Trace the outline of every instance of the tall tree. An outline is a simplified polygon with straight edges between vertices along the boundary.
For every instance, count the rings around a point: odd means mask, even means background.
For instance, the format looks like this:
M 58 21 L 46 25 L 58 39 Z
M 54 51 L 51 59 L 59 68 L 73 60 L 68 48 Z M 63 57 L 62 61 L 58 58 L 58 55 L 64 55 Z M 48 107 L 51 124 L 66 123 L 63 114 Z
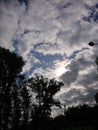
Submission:
M 51 113 L 51 107 L 55 105 L 57 106 L 61 106 L 60 105 L 59 101 L 55 101 L 53 97 L 60 89 L 60 87 L 64 84 L 61 82 L 59 82 L 53 79 L 51 80 L 48 79 L 43 77 L 44 76 L 36 76 L 36 77 L 29 79 L 27 84 L 32 90 L 33 91 L 36 93 L 36 99 L 37 105 L 33 108 L 35 108 L 34 112 L 37 118 L 44 118 L 48 117 L 46 118 L 50 117 Z
M 1 47 L 0 48 L 0 109 L 1 107 L 0 112 L 0 118 L 1 116 L 0 124 L 1 126 L 0 127 L 5 130 L 9 128 L 7 127 L 11 127 L 12 123 L 13 113 L 15 113 L 15 112 L 18 107 L 18 104 L 20 104 L 15 102 L 17 101 L 13 100 L 17 97 L 18 98 L 18 96 L 16 95 L 18 95 L 17 91 L 19 86 L 19 82 L 21 82 L 19 80 L 21 76 L 20 71 L 21 73 L 22 67 L 24 64 L 22 57 L 19 56 L 11 52 L 7 49 L 5 49 Z M 16 97 L 15 98 L 13 97 L 14 93 Z
M 31 97 L 28 89 L 27 86 L 22 86 L 21 92 L 22 102 L 21 100 L 22 105 L 21 106 L 23 115 L 23 119 L 22 123 L 25 128 L 27 125 L 28 125 L 30 116 L 30 109 Z

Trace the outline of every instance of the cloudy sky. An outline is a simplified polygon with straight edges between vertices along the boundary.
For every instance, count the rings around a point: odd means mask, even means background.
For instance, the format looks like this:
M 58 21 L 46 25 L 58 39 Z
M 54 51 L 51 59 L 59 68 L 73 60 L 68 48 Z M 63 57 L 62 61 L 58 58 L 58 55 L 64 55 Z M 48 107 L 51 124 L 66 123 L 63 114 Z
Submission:
M 63 81 L 65 85 L 62 87 L 60 93 L 56 94 L 56 98 L 59 98 L 62 103 L 66 105 L 72 105 L 82 103 L 88 103 L 92 104 L 94 101 L 94 94 L 98 91 L 97 67 L 95 63 L 96 56 L 98 56 L 97 51 L 98 53 L 98 45 L 97 47 L 98 39 L 98 0 L 0 0 L 0 46 L 7 48 L 22 56 L 26 64 L 23 69 L 23 73 L 28 77 L 30 77 L 37 73 L 49 78 L 54 78 Z M 92 41 L 96 43 L 94 47 L 87 46 L 90 41 Z

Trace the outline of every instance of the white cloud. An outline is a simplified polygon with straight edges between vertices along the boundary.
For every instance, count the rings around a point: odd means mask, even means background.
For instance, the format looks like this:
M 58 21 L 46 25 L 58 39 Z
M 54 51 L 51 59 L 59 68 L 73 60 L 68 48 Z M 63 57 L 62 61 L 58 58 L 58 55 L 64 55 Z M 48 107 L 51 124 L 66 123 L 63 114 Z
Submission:
M 9 49 L 13 49 L 13 45 L 12 40 L 14 36 L 18 26 L 17 23 L 19 19 L 20 16 L 24 10 L 24 8 L 19 6 L 18 2 L 16 1 L 8 1 L 10 2 L 3 1 L 1 0 L 0 3 L 0 18 L 1 16 L 0 21 L 0 45 Z
M 81 1 L 73 0 L 75 1 L 69 0 L 71 1 L 63 0 L 54 1 L 41 0 L 33 1 L 31 0 L 28 5 L 28 10 L 25 10 L 25 5 L 20 5 L 18 1 L 14 2 L 10 1 L 8 5 L 8 3 L 3 3 L 1 7 L 3 11 L 2 14 L 3 18 L 2 19 L 1 24 L 3 24 L 1 30 L 5 30 L 1 33 L 1 45 L 5 46 L 5 47 L 9 48 L 11 47 L 13 43 L 11 42 L 13 38 L 15 39 L 20 38 L 20 42 L 22 40 L 23 43 L 22 46 L 25 52 L 24 46 L 27 46 L 28 53 L 30 52 L 30 48 L 34 46 L 36 44 L 40 42 L 44 42 L 43 46 L 40 47 L 36 50 L 41 52 L 44 54 L 54 53 L 59 53 L 63 54 L 65 53 L 68 55 L 72 53 L 73 51 L 78 49 L 84 47 L 87 42 L 96 38 L 97 40 L 97 28 L 96 30 L 97 23 L 91 23 L 85 22 L 82 20 L 83 16 L 88 16 L 90 11 L 90 10 L 86 8 L 85 4 L 88 4 L 88 6 L 92 6 L 96 3 L 96 1 L 92 2 L 92 5 L 90 1 Z M 23 35 L 23 37 L 19 36 L 24 33 L 25 29 L 31 30 L 28 33 Z M 69 3 L 69 4 L 68 8 L 66 5 Z M 4 21 L 8 21 L 5 24 Z M 48 50 L 47 52 L 47 48 L 51 48 Z M 56 47 L 55 43 L 57 43 Z M 20 49 L 22 48 L 17 47 Z M 6 28 L 6 32 L 5 29 L 5 27 Z M 49 43 L 51 44 L 46 44 Z M 72 46 L 71 48 L 69 47 Z
M 96 71 L 94 62 L 96 55 L 97 57 L 97 53 L 98 45 L 93 50 L 93 48 L 88 51 L 86 50 L 80 53 L 76 53 L 76 58 L 72 60 L 68 59 L 75 51 L 80 50 L 84 47 L 84 48 L 88 47 L 88 42 L 91 41 L 98 42 L 98 38 L 97 34 L 98 30 L 98 22 L 94 21 L 92 16 L 91 21 L 87 20 L 84 20 L 84 17 L 89 17 L 93 10 L 97 12 L 98 10 L 94 9 L 97 2 L 97 0 L 70 0 L 29 0 L 29 2 L 26 6 L 26 3 L 22 3 L 20 4 L 18 0 L 15 1 L 11 0 L 5 1 L 1 0 L 0 3 L 0 45 L 13 51 L 14 50 L 22 56 L 26 63 L 23 69 L 23 72 L 27 72 L 31 76 L 35 73 L 43 74 L 47 77 L 57 77 L 55 70 L 59 69 L 59 61 L 57 61 L 58 67 L 53 61 L 53 65 L 49 68 L 45 68 L 45 69 L 40 66 L 39 69 L 31 70 L 35 63 L 41 64 L 41 59 L 36 58 L 32 53 L 34 51 L 41 54 L 45 55 L 50 54 L 54 55 L 56 54 L 60 54 L 65 57 L 66 60 L 70 60 L 68 65 L 70 70 L 65 73 L 60 78 L 68 85 L 67 89 L 71 89 L 67 93 L 71 97 L 68 101 L 66 100 L 67 104 L 72 103 L 72 100 L 79 102 L 86 101 L 86 97 L 88 99 L 90 92 L 93 94 L 95 91 L 95 89 L 91 89 L 91 85 L 94 85 L 96 89 Z M 88 96 L 86 96 L 82 99 L 79 98 L 79 96 L 82 96 L 84 92 L 82 94 L 81 90 L 85 91 Z M 77 91 L 76 88 L 72 89 L 72 85 L 77 87 L 80 86 Z M 79 89 L 84 86 L 84 85 L 88 87 L 84 89 Z M 63 65 L 65 61 L 60 61 Z M 78 93 L 78 95 L 74 95 L 74 93 Z M 64 99 L 63 95 L 61 99 Z M 71 96 L 72 93 L 72 97 Z
M 63 92 L 58 93 L 57 97 L 61 99 L 66 105 L 70 105 L 71 104 L 72 106 L 72 103 L 76 104 L 87 103 L 91 104 L 94 103 L 94 96 L 97 90 L 98 90 L 97 88 L 98 84 L 97 79 L 98 81 L 97 77 L 96 64 L 94 62 L 96 58 L 93 57 L 93 58 L 90 56 L 91 52 L 89 49 L 87 54 L 87 50 L 85 53 L 85 51 L 80 53 L 80 57 L 78 54 L 78 57 L 77 57 L 73 60 L 72 61 L 69 66 L 68 65 L 70 71 L 68 71 L 64 74 L 61 76 L 61 80 L 65 83 L 65 88 L 64 86 L 62 90 L 61 91 Z

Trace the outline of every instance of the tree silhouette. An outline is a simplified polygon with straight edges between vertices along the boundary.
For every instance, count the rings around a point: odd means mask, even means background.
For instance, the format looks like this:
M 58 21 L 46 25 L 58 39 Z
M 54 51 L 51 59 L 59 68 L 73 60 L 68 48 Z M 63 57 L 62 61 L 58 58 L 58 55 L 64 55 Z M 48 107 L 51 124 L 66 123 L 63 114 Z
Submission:
M 20 125 L 21 111 L 21 104 L 20 93 L 18 89 L 17 91 L 17 87 L 15 84 L 12 97 L 13 105 L 12 112 L 13 110 L 12 114 L 13 118 L 12 116 L 12 128 L 14 129 L 18 129 Z
M 33 93 L 34 91 L 36 98 L 36 104 L 33 105 L 32 110 L 32 123 L 34 123 L 33 128 L 36 129 L 42 128 L 43 130 L 47 128 L 47 125 L 46 125 L 48 121 L 49 120 L 50 120 L 51 111 L 51 107 L 55 105 L 59 107 L 60 107 L 60 102 L 55 100 L 54 100 L 53 96 L 60 90 L 60 87 L 64 84 L 61 82 L 59 82 L 53 79 L 51 80 L 48 79 L 43 77 L 44 76 L 36 76 L 31 78 L 30 78 L 27 83 L 27 86 L 31 88 L 32 90 Z
M 23 58 L 13 53 L 8 50 L 1 47 L 0 48 L 0 118 L 1 116 L 0 123 L 0 127 L 5 130 L 12 126 L 12 121 L 16 114 L 15 113 L 20 113 L 18 111 L 19 104 L 18 101 L 18 89 L 20 85 L 19 84 L 20 80 L 19 82 L 20 77 L 22 77 L 20 73 L 22 69 L 22 67 L 24 64 L 23 60 L 21 59 Z M 17 114 L 17 118 L 18 118 L 17 120 L 20 120 L 18 116 L 19 114 Z M 14 94 L 14 98 L 13 96 Z M 16 100 L 17 98 L 17 102 Z M 18 121 L 16 121 L 14 121 L 16 122 Z
M 53 98 L 53 97 L 60 89 L 60 87 L 64 84 L 61 82 L 55 81 L 54 79 L 50 80 L 47 80 L 49 79 L 42 77 L 44 76 L 37 76 L 28 80 L 28 86 L 33 89 L 31 90 L 33 91 L 37 94 L 36 97 L 37 104 L 36 109 L 38 109 L 39 113 L 39 115 L 37 111 L 37 113 L 39 117 L 44 117 L 42 118 L 46 117 L 49 117 L 51 113 L 51 108 L 53 105 L 60 106 L 60 105 L 59 101 L 55 101 Z
M 98 105 L 98 91 L 95 95 L 95 100 Z M 97 65 L 98 67 L 98 57 L 97 57 L 95 62 Z
M 98 93 L 96 93 L 95 96 L 95 100 L 98 105 Z
M 53 105 L 54 106 L 60 107 L 61 105 L 59 101 L 58 100 L 54 100 L 54 96 L 60 89 L 63 84 L 62 82 L 59 82 L 54 79 L 49 79 L 42 76 L 36 76 L 31 78 L 27 80 L 25 80 L 24 75 L 21 74 L 22 67 L 24 64 L 22 57 L 19 56 L 13 53 L 8 50 L 1 47 L 0 48 L 0 129 L 3 130 L 22 130 L 20 129 L 27 130 L 33 130 L 31 129 L 38 130 L 55 130 L 67 130 L 74 129 L 76 130 L 81 129 L 92 130 L 90 129 L 97 130 L 98 128 L 97 122 L 98 118 L 97 116 L 98 114 L 98 91 L 95 95 L 95 99 L 97 104 L 94 106 L 90 106 L 85 104 L 83 105 L 74 106 L 67 108 L 64 105 L 65 109 L 64 115 L 60 115 L 54 118 L 51 118 L 51 113 Z M 33 98 L 34 104 L 32 101 L 32 97 L 30 96 L 35 96 L 35 101 Z M 96 64 L 98 65 L 98 57 L 96 60 Z
M 25 85 L 24 84 L 21 90 L 21 96 L 22 98 L 21 103 L 22 103 L 21 107 L 23 115 L 22 113 L 23 117 L 23 119 L 22 123 L 25 128 L 27 126 L 29 122 L 28 122 L 30 114 L 30 107 L 31 97 L 29 93 L 29 91 Z

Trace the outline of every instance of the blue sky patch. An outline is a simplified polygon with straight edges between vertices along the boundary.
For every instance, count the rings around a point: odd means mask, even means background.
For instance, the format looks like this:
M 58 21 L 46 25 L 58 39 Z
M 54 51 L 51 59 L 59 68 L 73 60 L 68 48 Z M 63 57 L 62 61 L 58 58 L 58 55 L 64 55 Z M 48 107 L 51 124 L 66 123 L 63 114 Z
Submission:
M 74 51 L 73 54 L 72 54 L 66 58 L 70 59 L 68 60 L 73 59 L 77 56 L 77 54 L 85 50 L 88 50 L 88 48 L 82 48 L 82 49 Z
M 94 22 L 98 21 L 98 11 L 95 9 L 98 8 L 98 4 L 94 5 L 96 6 L 90 7 L 86 6 L 87 10 L 88 8 L 90 12 L 89 15 L 90 16 L 83 17 L 83 20 L 86 21 L 90 22 L 94 21 Z
M 25 6 L 28 6 L 29 2 L 29 0 L 17 0 L 21 3 L 19 4 L 25 4 Z
M 59 54 L 52 55 L 52 54 L 43 55 L 43 54 L 38 52 L 32 51 L 31 50 L 32 55 L 36 58 L 40 60 L 42 63 L 47 63 L 45 64 L 49 63 L 47 64 L 52 63 L 54 62 L 52 61 L 58 60 L 62 61 L 63 59 L 63 57 Z

